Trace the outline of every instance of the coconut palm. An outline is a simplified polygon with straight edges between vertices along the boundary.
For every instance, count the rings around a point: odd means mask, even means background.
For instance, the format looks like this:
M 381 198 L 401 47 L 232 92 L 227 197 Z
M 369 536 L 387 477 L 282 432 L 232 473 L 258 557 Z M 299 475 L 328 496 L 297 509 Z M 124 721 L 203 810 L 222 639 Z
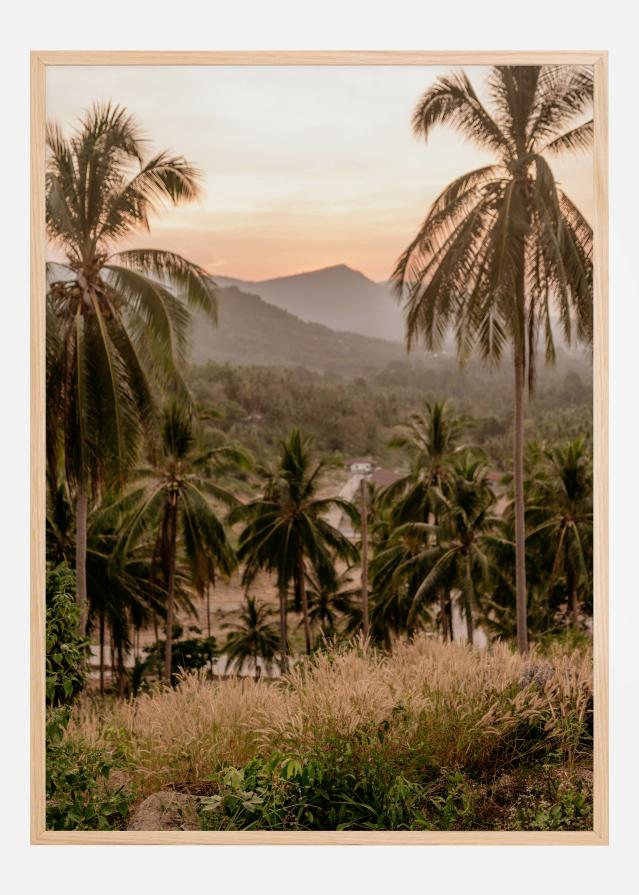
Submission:
M 579 624 L 579 590 L 590 593 L 592 588 L 592 568 L 590 558 L 593 522 L 592 491 L 592 476 L 590 464 L 583 438 L 570 443 L 543 450 L 536 464 L 527 511 L 533 526 L 529 533 L 529 540 L 541 540 L 548 555 L 553 557 L 551 579 L 548 588 L 549 593 L 558 575 L 563 572 L 573 628 Z
M 415 595 L 426 573 L 427 567 L 424 563 L 432 553 L 433 539 L 433 525 L 422 526 L 418 523 L 407 523 L 391 530 L 386 540 L 377 544 L 374 558 L 371 563 L 372 602 L 371 621 L 371 636 L 374 641 L 380 643 L 390 652 L 392 644 L 391 637 L 410 636 L 430 619 L 430 608 L 426 599 L 421 600 L 415 612 L 411 613 Z
M 493 535 L 492 524 L 489 514 L 494 504 L 494 496 L 487 482 L 488 469 L 483 459 L 467 453 L 455 461 L 452 478 L 440 495 L 440 512 L 438 526 L 417 523 L 404 526 L 406 533 L 416 537 L 422 533 L 426 540 L 424 549 L 405 562 L 399 569 L 399 574 L 410 574 L 428 567 L 428 571 L 415 591 L 409 614 L 409 624 L 424 601 L 435 595 L 444 582 L 447 588 L 459 591 L 467 628 L 467 640 L 472 644 L 474 640 L 474 614 L 477 602 L 476 580 L 487 584 L 490 579 L 489 543 Z M 428 535 L 436 535 L 434 546 Z
M 415 133 L 427 140 L 436 124 L 446 124 L 495 156 L 495 163 L 464 174 L 447 186 L 433 204 L 418 232 L 399 260 L 392 277 L 404 305 L 408 347 L 422 339 L 428 349 L 437 349 L 450 326 L 454 329 L 459 357 L 463 362 L 475 348 L 483 358 L 498 363 L 507 343 L 511 343 L 514 368 L 514 458 L 516 541 L 517 642 L 520 652 L 527 649 L 523 443 L 523 406 L 526 381 L 530 392 L 534 388 L 538 335 L 542 330 L 547 362 L 552 362 L 555 354 L 552 315 L 556 311 L 567 342 L 574 336 L 585 344 L 592 341 L 592 228 L 566 193 L 557 185 L 548 158 L 557 154 L 591 147 L 594 122 L 584 119 L 591 106 L 593 90 L 592 68 L 576 66 L 500 66 L 492 68 L 486 84 L 492 111 L 483 104 L 465 72 L 440 77 L 419 101 L 412 120 Z
M 335 637 L 342 621 L 351 617 L 355 601 L 361 592 L 360 588 L 353 585 L 353 579 L 349 568 L 339 574 L 332 563 L 319 573 L 313 569 L 309 570 L 306 575 L 306 586 L 309 623 L 312 628 L 318 629 L 322 638 Z
M 175 253 L 150 249 L 116 250 L 138 230 L 148 230 L 150 215 L 159 211 L 162 203 L 180 204 L 198 197 L 198 173 L 184 158 L 161 152 L 145 159 L 145 143 L 133 118 L 122 107 L 95 104 L 68 138 L 54 122 L 47 127 L 46 216 L 47 236 L 63 260 L 47 266 L 47 448 L 50 473 L 54 478 L 62 461 L 75 498 L 77 595 L 86 622 L 86 532 L 89 501 L 97 496 L 99 483 L 132 467 L 136 460 L 141 436 L 150 433 L 156 420 L 154 385 L 176 379 L 186 349 L 191 307 L 199 307 L 215 320 L 216 303 L 213 285 L 203 270 Z
M 464 424 L 463 418 L 453 413 L 447 401 L 424 402 L 424 411 L 412 413 L 389 442 L 389 446 L 400 449 L 407 455 L 410 465 L 409 473 L 387 487 L 381 497 L 392 504 L 391 517 L 396 524 L 413 521 L 428 521 L 430 516 L 435 514 L 435 489 L 440 488 L 450 473 L 450 462 L 455 451 L 459 449 L 459 440 Z
M 255 680 L 259 678 L 261 671 L 260 658 L 266 671 L 270 674 L 279 646 L 279 636 L 277 626 L 271 622 L 272 610 L 267 604 L 257 602 L 256 598 L 246 594 L 245 604 L 241 609 L 238 622 L 234 624 L 228 623 L 223 624 L 222 628 L 233 628 L 227 637 L 224 649 L 228 660 L 228 668 L 235 666 L 237 673 L 241 673 L 247 661 L 252 661 L 254 666 Z
M 194 416 L 189 407 L 172 400 L 165 409 L 162 421 L 162 437 L 160 454 L 153 463 L 136 471 L 138 483 L 125 498 L 131 509 L 129 519 L 124 529 L 122 545 L 124 550 L 141 529 L 150 523 L 157 524 L 159 553 L 166 587 L 166 631 L 164 673 L 167 681 L 171 681 L 174 608 L 179 539 L 192 569 L 195 555 L 207 554 L 216 566 L 229 574 L 236 560 L 219 513 L 220 504 L 230 508 L 236 504 L 235 496 L 212 479 L 213 471 L 229 463 L 247 467 L 251 459 L 244 451 L 232 445 L 206 448 L 197 443 Z
M 275 470 L 263 469 L 264 490 L 261 496 L 237 509 L 231 516 L 231 521 L 245 521 L 245 526 L 239 538 L 238 558 L 245 562 L 244 583 L 250 584 L 260 569 L 276 573 L 280 610 L 280 642 L 282 671 L 288 669 L 287 594 L 291 580 L 302 608 L 306 652 L 311 653 L 310 627 L 306 589 L 304 583 L 307 566 L 319 572 L 336 558 L 353 563 L 357 558 L 357 548 L 325 518 L 332 508 L 340 508 L 356 525 L 358 514 L 352 503 L 338 497 L 319 498 L 318 491 L 324 464 L 313 459 L 310 448 L 310 440 L 294 427 L 287 440 L 280 442 L 280 458 Z

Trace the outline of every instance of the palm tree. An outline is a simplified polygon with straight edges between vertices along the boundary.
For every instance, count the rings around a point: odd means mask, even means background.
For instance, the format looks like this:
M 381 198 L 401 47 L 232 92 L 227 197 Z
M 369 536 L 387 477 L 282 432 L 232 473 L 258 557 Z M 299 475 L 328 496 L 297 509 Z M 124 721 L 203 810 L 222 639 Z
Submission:
M 433 204 L 417 234 L 398 261 L 393 277 L 399 296 L 405 300 L 406 337 L 409 349 L 421 338 L 429 350 L 437 348 L 451 325 L 454 329 L 460 360 L 464 361 L 476 347 L 482 357 L 498 364 L 507 341 L 511 342 L 514 367 L 514 478 L 515 484 L 517 641 L 520 652 L 527 651 L 523 438 L 523 408 L 526 380 L 530 394 L 534 388 L 538 334 L 542 329 L 547 363 L 554 361 L 553 309 L 558 312 L 565 339 L 570 342 L 575 321 L 577 339 L 588 344 L 592 339 L 592 229 L 578 209 L 556 182 L 547 157 L 591 146 L 594 122 L 583 120 L 593 100 L 592 68 L 572 66 L 500 66 L 492 68 L 487 85 L 493 113 L 485 107 L 463 71 L 439 78 L 418 103 L 412 120 L 415 133 L 427 140 L 436 124 L 446 124 L 494 155 L 496 162 L 463 175 L 447 186 Z
M 402 571 L 410 574 L 414 568 L 421 569 L 426 563 L 431 567 L 415 592 L 409 615 L 409 622 L 424 600 L 436 592 L 444 580 L 448 588 L 460 590 L 467 629 L 467 639 L 471 645 L 474 640 L 474 612 L 477 601 L 476 578 L 487 584 L 490 578 L 490 564 L 488 551 L 492 524 L 489 513 L 494 504 L 494 496 L 487 482 L 487 467 L 483 459 L 467 453 L 456 461 L 453 469 L 454 475 L 440 496 L 441 509 L 437 529 L 437 542 L 434 547 L 427 543 L 426 548 L 404 564 Z M 404 526 L 408 533 L 429 535 L 435 527 L 417 523 Z
M 387 651 L 391 652 L 392 644 L 391 636 L 410 636 L 429 619 L 430 615 L 426 599 L 421 600 L 413 612 L 413 605 L 416 593 L 428 569 L 426 562 L 433 554 L 434 526 L 423 523 L 406 523 L 388 530 L 383 540 L 378 538 L 374 557 L 371 563 L 371 577 L 373 593 L 371 619 L 371 634 L 373 641 L 383 643 Z
M 458 440 L 467 422 L 465 418 L 452 412 L 447 401 L 425 402 L 424 411 L 411 414 L 398 433 L 389 441 L 389 446 L 401 449 L 407 454 L 410 462 L 409 473 L 392 484 L 382 493 L 382 499 L 390 505 L 390 517 L 393 523 L 399 526 L 413 522 L 437 523 L 437 506 L 438 494 L 452 475 L 452 463 L 456 453 L 463 449 Z M 450 593 L 446 596 L 445 588 L 441 587 L 438 595 L 440 608 L 439 615 L 444 640 L 453 639 L 452 608 Z M 394 543 L 393 549 L 397 555 L 398 544 Z
M 307 601 L 310 628 L 318 628 L 323 639 L 336 635 L 342 621 L 350 616 L 353 611 L 355 599 L 360 593 L 361 589 L 353 586 L 353 580 L 348 569 L 338 574 L 332 562 L 327 568 L 319 573 L 313 569 L 306 573 Z
M 544 450 L 539 458 L 534 471 L 530 500 L 527 511 L 534 525 L 528 535 L 531 540 L 542 538 L 542 542 L 553 558 L 551 578 L 548 588 L 549 593 L 560 570 L 564 573 L 573 628 L 579 624 L 579 588 L 590 593 L 592 586 L 592 573 L 589 558 L 593 527 L 592 482 L 591 470 L 583 439 L 580 438 L 566 445 Z
M 82 610 L 82 628 L 86 622 L 86 532 L 89 501 L 97 495 L 99 483 L 126 471 L 135 463 L 141 436 L 150 433 L 156 421 L 154 387 L 158 382 L 177 381 L 179 364 L 184 360 L 190 319 L 189 306 L 201 308 L 215 321 L 216 301 L 213 287 L 204 270 L 171 252 L 148 249 L 115 250 L 138 229 L 149 230 L 149 218 L 165 200 L 175 205 L 197 198 L 199 173 L 183 158 L 162 152 L 145 160 L 144 143 L 135 121 L 122 107 L 95 104 L 68 138 L 56 123 L 47 125 L 46 215 L 47 235 L 65 261 L 47 265 L 47 452 L 52 477 L 62 461 L 75 497 L 77 597 Z
M 383 499 L 392 503 L 391 517 L 398 524 L 411 521 L 428 521 L 430 515 L 435 516 L 435 489 L 441 488 L 450 473 L 450 463 L 455 451 L 459 449 L 459 440 L 464 424 L 463 418 L 453 413 L 447 401 L 425 402 L 423 411 L 411 414 L 406 422 L 399 427 L 399 431 L 389 442 L 390 447 L 401 449 L 408 457 L 410 464 L 409 473 L 387 487 L 382 494 Z
M 270 621 L 273 612 L 270 607 L 247 594 L 245 604 L 240 612 L 239 621 L 235 626 L 225 622 L 222 628 L 233 628 L 226 641 L 224 649 L 228 659 L 228 667 L 235 665 L 237 673 L 241 674 L 246 661 L 254 662 L 255 680 L 259 678 L 261 670 L 257 660 L 261 659 L 267 672 L 271 672 L 274 660 L 277 654 L 279 643 L 278 627 Z
M 336 558 L 355 563 L 358 551 L 346 537 L 324 517 L 332 508 L 339 508 L 356 523 L 359 514 L 351 503 L 338 497 L 320 498 L 317 494 L 324 463 L 313 460 L 310 450 L 310 439 L 294 428 L 286 441 L 280 442 L 280 459 L 275 470 L 262 469 L 265 486 L 261 496 L 237 509 L 231 516 L 231 521 L 245 521 L 245 527 L 239 537 L 238 558 L 245 562 L 244 583 L 249 585 L 260 569 L 276 573 L 280 610 L 280 641 L 282 671 L 288 670 L 287 595 L 289 584 L 293 580 L 295 593 L 302 608 L 306 653 L 310 653 L 311 643 L 307 596 L 304 584 L 307 565 L 319 572 Z
M 124 549 L 141 528 L 151 522 L 158 524 L 158 545 L 166 588 L 166 634 L 164 671 L 166 681 L 171 681 L 174 608 L 179 536 L 192 569 L 195 555 L 207 554 L 216 566 L 229 574 L 235 564 L 235 557 L 217 508 L 221 504 L 231 508 L 236 502 L 234 495 L 211 479 L 211 470 L 230 462 L 247 468 L 251 458 L 236 446 L 226 445 L 210 449 L 201 447 L 195 440 L 195 424 L 192 411 L 182 403 L 173 400 L 165 409 L 162 422 L 161 453 L 154 463 L 137 471 L 139 483 L 126 499 L 131 505 L 130 519 L 125 528 Z

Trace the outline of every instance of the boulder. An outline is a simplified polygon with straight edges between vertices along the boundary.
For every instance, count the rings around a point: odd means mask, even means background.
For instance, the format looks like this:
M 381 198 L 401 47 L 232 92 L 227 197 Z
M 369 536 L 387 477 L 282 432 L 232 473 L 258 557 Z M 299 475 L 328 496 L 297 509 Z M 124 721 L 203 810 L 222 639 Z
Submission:
M 173 791 L 159 791 L 147 797 L 135 810 L 127 827 L 131 831 L 198 830 L 199 826 L 197 814 L 198 799 L 194 796 Z

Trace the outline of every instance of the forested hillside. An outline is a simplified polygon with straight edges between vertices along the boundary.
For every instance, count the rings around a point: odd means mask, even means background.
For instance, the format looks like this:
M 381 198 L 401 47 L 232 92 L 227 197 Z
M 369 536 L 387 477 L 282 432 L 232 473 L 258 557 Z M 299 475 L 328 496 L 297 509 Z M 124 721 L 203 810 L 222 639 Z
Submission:
M 190 380 L 199 404 L 217 408 L 221 414 L 214 425 L 249 446 L 257 455 L 268 455 L 293 424 L 313 435 L 319 452 L 348 455 L 372 453 L 379 462 L 392 462 L 395 456 L 386 446 L 396 424 L 427 401 L 449 398 L 458 410 L 472 418 L 467 429 L 467 441 L 482 445 L 496 465 L 506 465 L 512 450 L 511 384 L 507 368 L 493 370 L 476 361 L 460 370 L 454 358 L 420 356 L 412 360 L 391 361 L 367 377 L 344 378 L 332 373 L 323 374 L 301 367 L 236 366 L 212 363 L 191 368 Z M 552 440 L 584 436 L 590 442 L 592 427 L 592 383 L 589 356 L 560 354 L 554 371 L 541 369 L 535 397 L 527 406 L 526 440 Z

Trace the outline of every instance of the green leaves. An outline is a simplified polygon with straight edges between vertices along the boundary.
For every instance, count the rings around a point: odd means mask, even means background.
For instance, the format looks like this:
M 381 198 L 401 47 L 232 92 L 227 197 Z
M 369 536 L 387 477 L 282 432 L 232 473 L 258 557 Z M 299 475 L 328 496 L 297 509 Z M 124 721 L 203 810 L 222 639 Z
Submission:
M 110 830 L 123 828 L 134 796 L 133 791 L 124 784 L 118 785 L 111 782 L 111 773 L 120 767 L 112 754 L 105 750 L 91 747 L 82 741 L 60 734 L 55 737 L 47 737 L 46 762 L 46 829 L 59 830 Z
M 47 706 L 58 706 L 69 703 L 76 694 L 81 691 L 85 683 L 87 666 L 88 639 L 79 634 L 80 610 L 75 598 L 75 575 L 67 565 L 63 563 L 48 573 L 46 585 L 46 673 L 45 686 Z

